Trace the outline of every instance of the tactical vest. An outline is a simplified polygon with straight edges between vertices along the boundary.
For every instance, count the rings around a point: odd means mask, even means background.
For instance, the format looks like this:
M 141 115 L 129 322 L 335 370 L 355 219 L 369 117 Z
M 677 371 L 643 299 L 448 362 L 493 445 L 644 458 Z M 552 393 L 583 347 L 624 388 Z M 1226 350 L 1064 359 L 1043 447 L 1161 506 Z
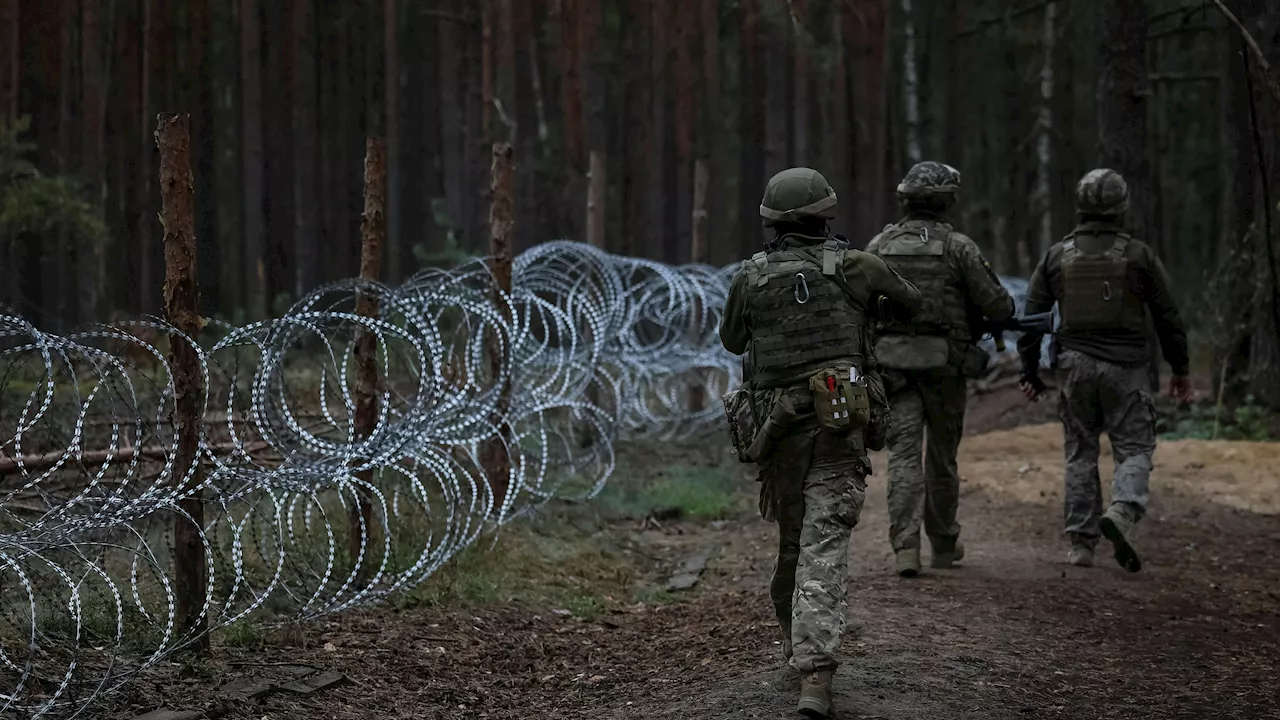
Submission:
M 1077 246 L 1075 232 L 1063 241 L 1062 272 L 1063 292 L 1059 300 L 1061 316 L 1061 332 L 1123 329 L 1146 332 L 1145 308 L 1142 302 L 1131 290 L 1128 279 L 1128 261 L 1125 254 L 1130 236 L 1117 232 L 1113 245 L 1101 254 L 1087 254 Z
M 779 387 L 806 381 L 810 376 L 837 361 L 846 361 L 865 369 L 866 317 L 865 310 L 855 304 L 836 278 L 846 255 L 841 243 L 829 239 L 822 247 L 821 263 L 804 249 L 789 249 L 768 254 L 759 252 L 744 264 L 750 289 L 749 312 L 752 326 L 750 355 L 752 362 L 752 376 L 758 388 Z
M 891 268 L 919 289 L 922 299 L 921 311 L 909 322 L 887 322 L 880 327 L 880 333 L 888 335 L 921 335 L 940 336 L 967 343 L 972 340 L 967 310 L 968 304 L 961 278 L 950 263 L 951 225 L 942 222 L 918 220 L 910 220 L 900 224 L 888 226 L 881 235 L 874 252 Z

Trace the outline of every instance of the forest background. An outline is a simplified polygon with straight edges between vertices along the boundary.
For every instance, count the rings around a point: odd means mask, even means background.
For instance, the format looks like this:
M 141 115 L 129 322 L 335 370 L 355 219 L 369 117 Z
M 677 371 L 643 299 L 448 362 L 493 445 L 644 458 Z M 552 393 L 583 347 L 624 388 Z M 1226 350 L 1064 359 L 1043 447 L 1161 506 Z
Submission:
M 819 168 L 835 186 L 842 203 L 837 228 L 860 246 L 897 214 L 892 190 L 907 167 L 922 158 L 949 162 L 964 175 L 957 225 L 977 240 L 1000 273 L 1026 277 L 1047 247 L 1073 226 L 1073 185 L 1084 171 L 1103 164 L 1125 173 L 1133 192 L 1132 231 L 1155 247 L 1173 276 L 1181 305 L 1231 404 L 1250 397 L 1280 410 L 1280 315 L 1270 217 L 1280 179 L 1280 108 L 1266 90 L 1267 73 L 1214 2 L 1197 0 L 35 0 L 0 0 L 0 301 L 48 330 L 161 311 L 162 259 L 154 120 L 159 111 L 191 112 L 203 313 L 239 323 L 281 312 L 307 290 L 358 273 L 362 154 L 367 134 L 386 137 L 389 157 L 388 239 L 384 281 L 397 283 L 423 267 L 485 252 L 491 142 L 510 139 L 515 149 L 515 249 L 559 238 L 590 241 L 610 251 L 673 263 L 727 264 L 755 252 L 764 240 L 756 208 L 767 177 L 793 164 Z M 1271 64 L 1280 66 L 1280 2 L 1227 0 Z M 705 198 L 707 242 L 694 243 L 695 195 Z

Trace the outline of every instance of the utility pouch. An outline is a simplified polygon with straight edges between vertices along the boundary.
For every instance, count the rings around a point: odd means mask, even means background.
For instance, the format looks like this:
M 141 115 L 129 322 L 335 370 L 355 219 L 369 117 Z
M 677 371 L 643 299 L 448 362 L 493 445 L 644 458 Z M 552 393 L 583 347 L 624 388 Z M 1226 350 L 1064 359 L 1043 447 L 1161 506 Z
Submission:
M 871 419 L 869 396 L 866 377 L 860 375 L 854 367 L 825 369 L 810 377 L 809 384 L 814 404 L 814 411 L 821 427 L 835 431 L 861 430 L 869 424 Z
M 964 378 L 975 379 L 982 378 L 986 373 L 990 360 L 990 354 L 977 344 L 967 344 L 964 348 L 960 362 L 960 371 Z
M 733 450 L 741 463 L 753 462 L 746 458 L 757 433 L 757 424 L 752 401 L 752 394 L 746 385 L 722 395 Z
M 949 364 L 950 352 L 950 345 L 946 337 L 934 336 L 886 335 L 879 338 L 876 342 L 874 350 L 876 360 L 879 365 L 886 368 L 904 370 L 926 370 L 942 368 Z
M 794 425 L 797 418 L 797 411 L 790 396 L 784 393 L 773 401 L 769 414 L 762 423 L 745 454 L 740 454 L 740 460 L 758 463 L 768 459 L 774 452 L 778 444 L 786 435 L 789 428 Z

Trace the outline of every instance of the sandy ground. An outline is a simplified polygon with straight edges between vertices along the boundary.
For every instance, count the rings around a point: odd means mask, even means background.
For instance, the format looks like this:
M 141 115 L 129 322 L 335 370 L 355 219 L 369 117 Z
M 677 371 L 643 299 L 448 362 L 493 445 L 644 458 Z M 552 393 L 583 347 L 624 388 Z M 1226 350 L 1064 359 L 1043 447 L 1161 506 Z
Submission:
M 852 623 L 836 685 L 841 718 L 936 720 L 959 718 L 1280 718 L 1280 473 L 1280 445 L 1187 441 L 1162 444 L 1156 460 L 1151 509 L 1139 539 L 1145 569 L 1128 575 L 1104 552 L 1092 570 L 1067 566 L 1061 524 L 1061 437 L 1056 425 L 1037 425 L 973 436 L 962 445 L 962 525 L 968 552 L 962 568 L 903 581 L 892 574 L 885 513 L 883 457 L 878 455 L 862 522 L 855 532 L 851 550 L 850 612 Z M 216 662 L 218 677 L 271 674 L 274 663 L 301 662 L 342 671 L 351 682 L 306 699 L 270 696 L 260 702 L 226 702 L 208 680 L 144 679 L 130 699 L 134 711 L 158 706 L 204 709 L 209 718 L 263 719 L 466 718 L 793 718 L 794 696 L 769 687 L 781 658 L 767 592 L 776 529 L 747 513 L 728 523 L 671 523 L 637 533 L 633 524 L 599 534 L 598 543 L 612 542 L 610 532 L 648 550 L 652 583 L 660 583 L 687 552 L 706 548 L 715 552 L 698 588 L 666 604 L 619 603 L 590 621 L 515 602 L 479 609 L 424 608 L 352 612 L 312 629 L 291 647 L 274 647 L 247 656 L 224 650 Z M 121 704 L 102 717 L 132 717 Z

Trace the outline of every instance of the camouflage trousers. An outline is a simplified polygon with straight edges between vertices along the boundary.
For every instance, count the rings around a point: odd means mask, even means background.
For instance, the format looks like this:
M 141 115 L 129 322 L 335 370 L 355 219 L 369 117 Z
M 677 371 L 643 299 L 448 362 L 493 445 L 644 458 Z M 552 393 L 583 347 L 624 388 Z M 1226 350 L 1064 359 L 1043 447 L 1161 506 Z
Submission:
M 920 372 L 884 371 L 889 398 L 891 426 L 887 436 L 888 464 L 888 501 L 891 546 L 895 551 L 920 548 L 920 530 L 922 519 L 926 534 L 935 542 L 954 542 L 961 529 L 956 520 L 960 487 L 957 463 L 958 447 L 962 436 L 967 397 L 965 378 L 958 374 Z
M 846 577 L 848 548 L 851 531 L 858 522 L 865 498 L 866 479 L 871 469 L 862 444 L 861 433 L 837 434 L 821 429 L 794 434 L 782 440 L 773 455 L 761 465 L 762 507 L 767 501 L 779 526 L 779 548 L 771 584 L 771 596 L 784 637 L 784 653 L 798 672 L 810 672 L 839 665 L 834 656 L 846 626 Z
M 1089 545 L 1096 544 L 1100 535 L 1100 522 L 1103 512 L 1103 501 L 1098 466 L 1100 451 L 1100 434 L 1105 431 L 1110 439 L 1115 467 L 1111 490 L 1111 505 L 1133 522 L 1140 520 L 1148 505 L 1148 485 L 1156 443 L 1155 431 L 1156 415 L 1150 388 L 1149 366 L 1126 368 L 1101 361 L 1079 352 L 1065 351 L 1058 359 L 1059 415 L 1064 427 L 1065 479 L 1064 519 L 1066 533 Z

